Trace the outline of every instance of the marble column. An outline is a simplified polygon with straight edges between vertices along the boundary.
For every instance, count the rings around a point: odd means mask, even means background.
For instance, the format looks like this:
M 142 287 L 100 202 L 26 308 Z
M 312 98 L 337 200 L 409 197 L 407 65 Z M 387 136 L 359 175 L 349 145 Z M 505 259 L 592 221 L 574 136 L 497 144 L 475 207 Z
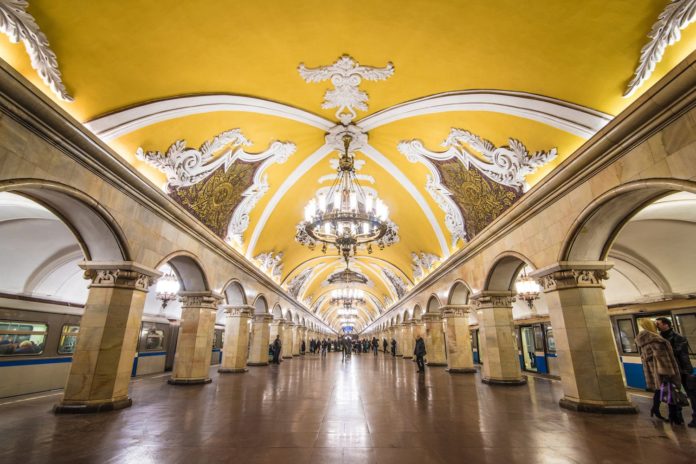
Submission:
M 413 359 L 414 344 L 414 340 L 413 329 L 415 325 L 413 321 L 406 321 L 402 326 L 402 335 L 403 359 Z
M 249 334 L 249 325 L 255 307 L 246 305 L 240 306 L 235 306 L 223 305 L 222 308 L 226 314 L 225 327 L 225 338 L 222 361 L 218 372 L 223 373 L 242 373 L 248 371 L 247 366 Z
M 424 340 L 427 353 L 425 357 L 428 366 L 447 366 L 447 361 L 445 351 L 445 344 L 442 318 L 439 313 L 426 313 L 422 315 L 422 319 L 425 325 L 425 335 Z
M 128 391 L 138 339 L 143 310 L 148 289 L 161 273 L 132 262 L 106 263 L 82 262 L 80 266 L 91 281 L 80 326 L 80 333 L 62 400 L 54 408 L 54 413 L 88 413 L 126 408 L 132 404 Z
M 637 408 L 628 400 L 604 294 L 603 280 L 607 278 L 607 271 L 612 265 L 605 262 L 561 262 L 555 265 L 537 271 L 532 275 L 539 279 L 543 288 L 555 339 L 564 397 L 560 401 L 560 406 L 572 410 L 587 412 L 616 413 L 637 413 Z
M 450 373 L 475 373 L 476 369 L 474 368 L 468 315 L 471 310 L 471 306 L 465 305 L 449 305 L 441 308 L 443 316 L 447 351 L 447 371 Z
M 267 366 L 269 363 L 269 357 L 270 331 L 270 326 L 273 316 L 269 314 L 254 314 L 252 321 L 251 340 L 249 358 L 247 364 L 249 366 Z
M 471 297 L 477 306 L 477 312 L 479 324 L 479 341 L 483 346 L 481 377 L 483 382 L 489 384 L 514 385 L 521 385 L 526 383 L 526 377 L 522 376 L 519 359 L 517 343 L 514 334 L 514 327 L 512 314 L 513 292 L 503 292 L 483 291 Z
M 395 337 L 397 341 L 396 351 L 396 355 L 399 357 L 403 357 L 404 354 L 403 349 L 403 342 L 404 338 L 403 334 L 404 324 L 398 324 L 395 329 Z
M 296 322 L 292 329 L 292 357 L 296 357 L 300 356 L 301 332 L 301 326 Z
M 294 323 L 287 321 L 280 325 L 279 326 L 279 332 L 281 337 L 282 347 L 281 354 L 283 359 L 291 359 L 292 357 L 294 341 L 293 340 L 293 331 Z
M 179 296 L 182 303 L 182 313 L 172 374 L 167 383 L 178 385 L 209 383 L 212 381 L 209 376 L 210 360 L 213 344 L 214 328 L 218 302 L 223 298 L 219 295 L 210 291 L 202 292 L 180 292 Z

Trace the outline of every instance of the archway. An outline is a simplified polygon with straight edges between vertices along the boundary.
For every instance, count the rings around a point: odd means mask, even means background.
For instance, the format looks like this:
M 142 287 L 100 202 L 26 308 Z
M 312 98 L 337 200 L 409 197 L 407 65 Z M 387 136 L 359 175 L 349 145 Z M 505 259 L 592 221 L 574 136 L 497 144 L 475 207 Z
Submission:
M 260 294 L 256 298 L 253 305 L 254 307 L 254 314 L 256 315 L 263 314 L 267 314 L 268 312 L 268 304 L 266 299 L 264 295 Z
M 245 292 L 243 286 L 238 281 L 234 280 L 230 281 L 223 291 L 227 304 L 235 306 L 241 306 L 247 304 L 247 300 Z
M 439 300 L 437 296 L 432 294 L 428 301 L 427 306 L 427 313 L 439 313 L 441 305 Z
M 464 305 L 468 304 L 469 294 L 470 296 L 470 291 L 467 285 L 460 281 L 456 281 L 450 290 L 448 297 L 448 305 Z

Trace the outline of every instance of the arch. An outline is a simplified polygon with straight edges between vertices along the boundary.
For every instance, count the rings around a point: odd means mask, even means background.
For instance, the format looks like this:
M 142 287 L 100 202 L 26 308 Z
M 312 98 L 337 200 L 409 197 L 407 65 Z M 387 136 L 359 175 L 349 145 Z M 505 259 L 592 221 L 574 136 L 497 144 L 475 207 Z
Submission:
M 287 321 L 292 321 L 292 312 L 290 309 L 286 309 L 283 313 L 283 318 Z
M 422 310 L 420 306 L 421 305 L 416 304 L 414 307 L 413 312 L 413 319 L 416 320 L 420 321 L 422 316 Z
M 186 251 L 177 251 L 168 255 L 158 263 L 157 268 L 161 267 L 162 265 L 167 264 L 171 267 L 179 279 L 182 291 L 192 291 L 201 292 L 210 290 L 208 280 L 202 264 L 198 257 Z
M 293 312 L 293 317 L 292 321 L 297 324 L 300 322 L 299 314 L 296 311 L 294 314 Z
M 440 311 L 441 304 L 439 298 L 434 294 L 430 296 L 430 297 L 427 304 L 427 312 L 430 313 L 436 313 Z
M 397 314 L 396 317 L 396 324 L 398 324 L 402 323 L 402 314 Z
M 283 315 L 281 306 L 278 304 L 276 304 L 273 308 L 272 312 L 273 318 L 274 320 L 278 320 L 283 318 Z
M 530 260 L 520 253 L 510 251 L 500 254 L 496 258 L 487 275 L 484 286 L 484 291 L 509 291 L 513 290 L 515 279 L 524 266 L 529 266 L 536 270 L 536 268 Z
M 254 308 L 254 314 L 264 314 L 268 313 L 268 304 L 266 299 L 264 295 L 263 294 L 259 294 L 255 299 L 253 304 Z
M 229 281 L 224 288 L 223 294 L 224 294 L 227 304 L 236 306 L 247 305 L 247 300 L 246 295 L 243 287 L 239 281 L 234 279 Z
M 447 301 L 449 305 L 467 305 L 471 291 L 468 285 L 462 281 L 458 279 L 453 285 L 450 290 Z
M 25 179 L 15 179 L 0 182 L 0 192 L 9 192 L 23 196 L 41 205 L 57 216 L 70 230 L 75 236 L 81 248 L 86 260 L 107 262 L 112 261 L 131 261 L 132 257 L 124 233 L 114 218 L 95 199 L 80 191 L 63 184 L 43 180 Z
M 599 196 L 585 208 L 572 225 L 569 233 L 564 241 L 559 257 L 559 261 L 604 261 L 620 230 L 632 217 L 649 204 L 671 193 L 686 191 L 692 193 L 696 193 L 696 183 L 684 180 L 668 179 L 648 179 L 628 183 L 612 189 Z
M 406 309 L 403 314 L 403 318 L 405 322 L 413 320 L 413 312 L 408 309 Z

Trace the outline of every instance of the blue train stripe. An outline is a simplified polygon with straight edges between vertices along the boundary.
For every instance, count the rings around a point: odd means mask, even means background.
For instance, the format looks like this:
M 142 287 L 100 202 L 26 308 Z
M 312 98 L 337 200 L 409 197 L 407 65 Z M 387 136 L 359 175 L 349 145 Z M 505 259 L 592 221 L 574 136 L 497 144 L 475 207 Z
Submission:
M 156 352 L 141 352 L 137 353 L 137 357 L 143 357 L 158 356 L 162 356 L 166 355 L 166 351 L 158 351 Z
M 0 361 L 0 367 L 18 366 L 35 365 L 49 364 L 66 363 L 72 362 L 72 357 L 68 357 L 54 358 L 40 358 L 36 359 L 16 360 Z

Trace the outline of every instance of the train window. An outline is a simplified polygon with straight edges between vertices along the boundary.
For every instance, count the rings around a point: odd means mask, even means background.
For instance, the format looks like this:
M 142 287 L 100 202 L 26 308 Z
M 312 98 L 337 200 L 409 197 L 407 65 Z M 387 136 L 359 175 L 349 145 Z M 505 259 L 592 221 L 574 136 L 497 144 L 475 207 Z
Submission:
M 692 354 L 696 353 L 696 314 L 682 314 L 680 315 L 675 315 L 676 320 L 680 333 L 688 339 L 690 353 Z
M 546 330 L 546 336 L 547 348 L 548 352 L 552 353 L 556 353 L 556 349 L 555 340 L 552 327 L 547 327 Z
M 144 351 L 160 351 L 164 350 L 164 331 L 152 327 L 143 330 L 144 334 Z
M 622 351 L 625 353 L 637 353 L 638 351 L 636 346 L 634 342 L 635 337 L 635 333 L 632 319 L 618 319 L 617 323 L 619 335 Z
M 62 329 L 61 334 L 59 345 L 57 350 L 59 354 L 74 354 L 76 346 L 79 332 L 79 325 L 75 325 L 65 324 Z
M 543 332 L 541 324 L 536 324 L 538 325 L 534 325 L 534 334 L 535 346 L 537 350 L 543 350 L 544 343 L 543 340 Z
M 45 341 L 48 327 L 46 324 L 21 321 L 0 321 L 0 356 L 31 355 L 41 354 L 44 349 Z

